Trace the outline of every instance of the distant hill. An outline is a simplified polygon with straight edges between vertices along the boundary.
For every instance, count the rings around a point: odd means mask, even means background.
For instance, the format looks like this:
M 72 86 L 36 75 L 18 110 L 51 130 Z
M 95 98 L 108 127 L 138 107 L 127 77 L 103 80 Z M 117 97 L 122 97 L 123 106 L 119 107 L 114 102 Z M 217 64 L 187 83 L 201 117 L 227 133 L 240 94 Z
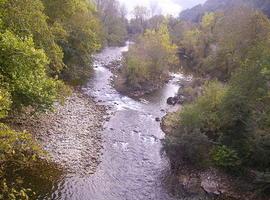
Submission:
M 270 17 L 270 0 L 207 0 L 203 5 L 199 5 L 194 7 L 190 9 L 185 10 L 180 13 L 180 19 L 181 19 L 194 22 L 198 22 L 201 18 L 206 12 L 220 11 L 229 9 L 235 6 L 239 6 L 243 5 L 250 6 L 256 8 L 260 10 Z

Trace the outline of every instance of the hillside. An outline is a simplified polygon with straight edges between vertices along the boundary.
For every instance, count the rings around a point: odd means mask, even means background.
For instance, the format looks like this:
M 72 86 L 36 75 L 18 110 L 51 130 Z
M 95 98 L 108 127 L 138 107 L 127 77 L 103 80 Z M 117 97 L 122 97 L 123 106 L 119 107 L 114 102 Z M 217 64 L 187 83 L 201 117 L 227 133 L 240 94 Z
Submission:
M 270 16 L 270 1 L 268 0 L 208 0 L 202 5 L 198 5 L 190 9 L 184 10 L 184 11 L 180 13 L 180 18 L 184 20 L 195 22 L 198 22 L 204 14 L 204 13 L 209 12 L 226 10 L 236 6 L 239 6 L 244 5 L 253 7 L 258 9 L 262 11 L 267 15 Z

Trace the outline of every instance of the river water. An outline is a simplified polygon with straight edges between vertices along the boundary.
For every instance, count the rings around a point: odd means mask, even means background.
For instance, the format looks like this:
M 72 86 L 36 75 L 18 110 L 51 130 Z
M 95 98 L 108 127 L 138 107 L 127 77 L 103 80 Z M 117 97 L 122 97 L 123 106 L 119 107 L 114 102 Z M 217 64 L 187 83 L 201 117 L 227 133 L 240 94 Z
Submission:
M 180 75 L 175 75 L 173 79 L 160 90 L 150 95 L 138 100 L 134 100 L 120 94 L 111 86 L 112 74 L 105 66 L 112 61 L 121 59 L 122 53 L 128 50 L 128 43 L 127 46 L 119 48 L 108 48 L 95 56 L 94 76 L 88 84 L 83 89 L 84 93 L 94 98 L 102 104 L 110 107 L 109 111 L 111 118 L 105 125 L 102 135 L 104 144 L 103 154 L 101 158 L 101 162 L 94 174 L 90 175 L 84 175 L 73 173 L 68 174 L 55 186 L 53 194 L 47 199 L 72 200 L 170 200 L 183 199 L 173 195 L 171 190 L 168 189 L 168 181 L 167 179 L 170 174 L 170 168 L 167 157 L 162 154 L 162 145 L 160 140 L 165 137 L 160 128 L 160 123 L 154 119 L 159 118 L 175 108 L 166 105 L 167 98 L 174 95 L 179 89 L 177 82 L 185 78 Z

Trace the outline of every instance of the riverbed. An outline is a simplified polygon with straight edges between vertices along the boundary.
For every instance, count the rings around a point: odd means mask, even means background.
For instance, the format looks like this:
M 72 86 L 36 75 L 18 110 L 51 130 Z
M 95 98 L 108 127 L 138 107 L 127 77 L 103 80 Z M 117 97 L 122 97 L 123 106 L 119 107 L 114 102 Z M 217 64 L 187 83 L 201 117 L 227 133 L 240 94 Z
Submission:
M 152 94 L 136 100 L 132 99 L 117 92 L 111 84 L 113 75 L 107 67 L 109 63 L 117 60 L 121 60 L 122 53 L 128 51 L 129 43 L 124 47 L 107 48 L 95 56 L 94 70 L 94 74 L 88 84 L 81 89 L 83 93 L 96 101 L 96 103 L 108 107 L 107 116 L 104 116 L 104 122 L 101 130 L 102 150 L 101 149 L 100 163 L 93 173 L 88 173 L 84 165 L 81 171 L 79 163 L 75 163 L 77 169 L 68 171 L 58 180 L 51 192 L 41 199 L 78 200 L 165 200 L 188 199 L 183 195 L 175 195 L 178 189 L 171 186 L 169 161 L 163 153 L 161 141 L 165 136 L 161 129 L 159 121 L 166 113 L 177 109 L 166 104 L 167 98 L 175 95 L 179 88 L 179 81 L 186 78 L 180 74 L 174 74 L 173 77 L 164 87 Z M 85 163 L 91 160 L 91 156 L 87 154 L 87 139 L 84 145 L 77 148 L 84 148 L 84 154 L 80 155 L 80 162 Z M 199 199 L 194 197 L 189 199 Z

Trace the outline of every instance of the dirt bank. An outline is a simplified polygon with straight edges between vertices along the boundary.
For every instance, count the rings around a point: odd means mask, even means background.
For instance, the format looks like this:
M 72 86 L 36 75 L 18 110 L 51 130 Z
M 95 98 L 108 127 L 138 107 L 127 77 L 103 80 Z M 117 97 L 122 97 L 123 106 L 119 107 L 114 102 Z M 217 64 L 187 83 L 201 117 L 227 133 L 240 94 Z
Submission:
M 34 136 L 47 151 L 54 161 L 68 171 L 72 173 L 90 174 L 94 172 L 100 161 L 102 145 L 102 140 L 101 131 L 103 127 L 104 116 L 106 115 L 106 111 L 105 107 L 96 105 L 93 100 L 77 91 L 70 96 L 63 105 L 57 104 L 54 112 L 49 112 L 45 114 L 40 114 L 37 116 L 23 116 L 17 119 L 12 125 L 15 128 L 21 130 L 26 130 L 33 134 Z

